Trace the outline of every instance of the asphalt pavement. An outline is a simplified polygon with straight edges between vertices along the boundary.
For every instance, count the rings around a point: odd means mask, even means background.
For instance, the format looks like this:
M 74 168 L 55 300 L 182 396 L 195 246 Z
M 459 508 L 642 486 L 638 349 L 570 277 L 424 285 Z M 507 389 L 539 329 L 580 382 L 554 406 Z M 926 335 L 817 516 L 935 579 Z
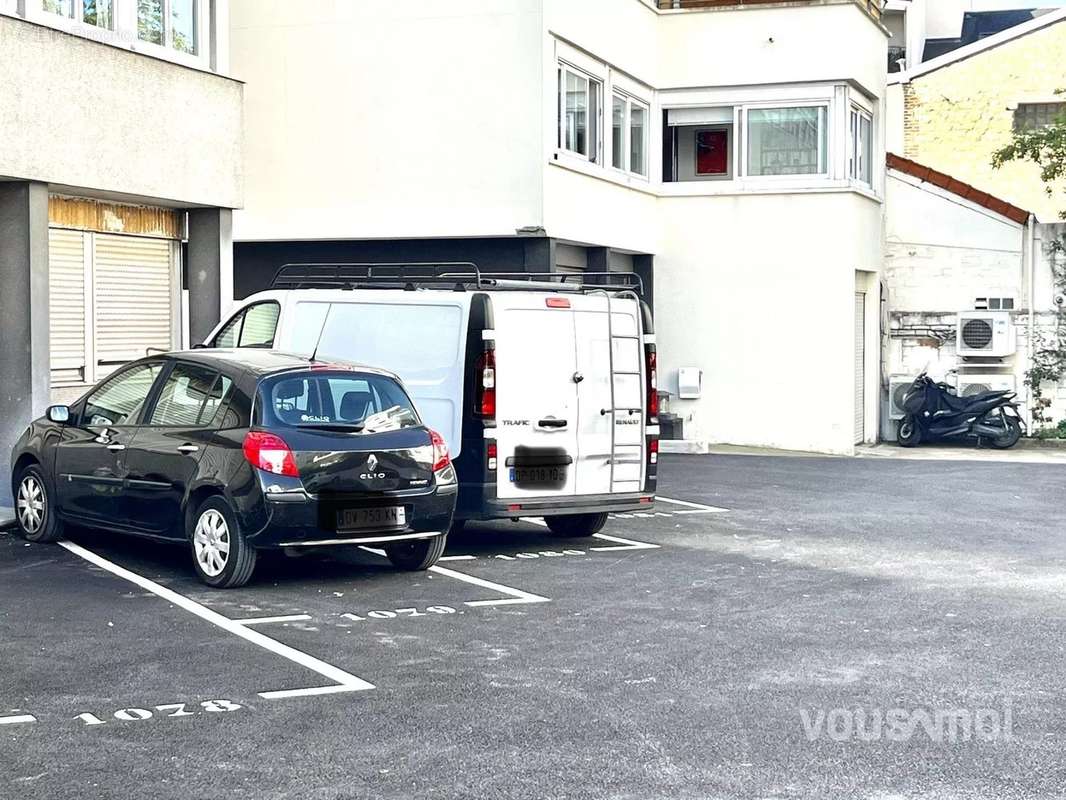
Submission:
M 1066 550 L 1060 509 L 1066 467 L 1048 464 L 714 455 L 662 457 L 661 500 L 652 513 L 616 516 L 598 538 L 560 541 L 534 522 L 476 526 L 450 541 L 446 559 L 428 573 L 398 573 L 376 552 L 356 549 L 326 557 L 268 558 L 252 585 L 218 592 L 196 583 L 185 549 L 75 530 L 66 545 L 29 545 L 8 532 L 0 540 L 0 798 L 444 798 L 1029 798 L 1062 796 L 1065 767 Z

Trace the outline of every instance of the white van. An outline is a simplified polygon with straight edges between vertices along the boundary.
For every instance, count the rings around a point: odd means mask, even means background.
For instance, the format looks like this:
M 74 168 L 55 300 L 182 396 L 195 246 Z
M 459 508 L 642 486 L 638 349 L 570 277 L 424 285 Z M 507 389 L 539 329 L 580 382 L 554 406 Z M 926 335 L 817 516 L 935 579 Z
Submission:
M 649 309 L 640 298 L 640 278 L 627 273 L 567 274 L 486 274 L 469 264 L 417 265 L 299 265 L 283 266 L 270 289 L 247 298 L 207 337 L 207 347 L 260 347 L 384 367 L 400 376 L 428 425 L 445 436 L 460 482 L 456 521 L 543 516 L 554 534 L 589 536 L 602 528 L 609 511 L 646 510 L 655 501 L 658 437 L 655 346 Z

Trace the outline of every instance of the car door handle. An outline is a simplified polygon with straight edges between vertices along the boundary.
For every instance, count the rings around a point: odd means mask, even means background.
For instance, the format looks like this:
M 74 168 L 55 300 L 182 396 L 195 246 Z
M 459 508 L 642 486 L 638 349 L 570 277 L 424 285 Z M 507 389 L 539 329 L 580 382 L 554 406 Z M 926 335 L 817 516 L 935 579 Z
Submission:
M 546 418 L 538 421 L 537 428 L 543 430 L 562 430 L 568 427 L 568 420 L 563 420 L 552 418 Z
M 195 445 L 189 444 L 185 444 L 177 448 L 177 452 L 184 454 L 189 454 L 194 453 L 199 451 L 199 447 Z
M 114 443 L 107 445 L 107 449 L 112 452 L 120 452 L 126 450 L 126 445 L 119 443 Z

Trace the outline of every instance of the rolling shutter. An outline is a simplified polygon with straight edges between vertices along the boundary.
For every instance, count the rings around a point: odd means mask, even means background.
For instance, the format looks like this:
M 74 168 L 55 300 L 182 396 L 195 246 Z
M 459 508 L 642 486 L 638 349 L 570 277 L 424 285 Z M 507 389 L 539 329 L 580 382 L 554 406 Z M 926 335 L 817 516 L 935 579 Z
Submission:
M 174 342 L 173 310 L 174 296 L 172 245 L 169 240 L 95 234 L 94 294 L 95 302 L 95 344 L 97 363 L 111 365 L 145 357 L 149 348 L 165 351 L 172 349 Z
M 85 381 L 87 356 L 86 351 L 86 294 L 85 234 L 80 231 L 49 229 L 49 298 L 51 383 L 57 386 L 77 385 Z

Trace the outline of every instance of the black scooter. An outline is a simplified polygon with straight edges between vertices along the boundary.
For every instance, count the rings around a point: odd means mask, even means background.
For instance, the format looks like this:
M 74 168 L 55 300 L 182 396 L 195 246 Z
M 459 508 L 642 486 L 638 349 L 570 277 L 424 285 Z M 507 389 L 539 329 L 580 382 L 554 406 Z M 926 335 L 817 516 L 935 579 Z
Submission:
M 1024 424 L 1014 401 L 1015 393 L 1011 391 L 992 391 L 970 396 L 960 397 L 949 384 L 935 382 L 924 372 L 915 379 L 905 394 L 902 403 L 906 416 L 897 423 L 897 442 L 904 447 L 914 447 L 924 441 L 959 436 L 976 437 L 979 444 L 986 441 L 994 448 L 1005 449 L 1013 447 L 1022 436 Z

